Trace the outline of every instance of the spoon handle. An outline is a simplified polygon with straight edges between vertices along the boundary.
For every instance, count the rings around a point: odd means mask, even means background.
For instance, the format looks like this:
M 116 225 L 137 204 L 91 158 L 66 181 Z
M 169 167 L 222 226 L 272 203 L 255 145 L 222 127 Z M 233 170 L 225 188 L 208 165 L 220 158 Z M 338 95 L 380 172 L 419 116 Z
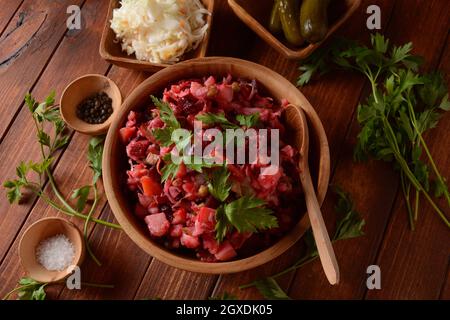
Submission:
M 326 276 L 331 285 L 338 284 L 340 276 L 338 264 L 335 255 L 322 215 L 320 207 L 314 189 L 310 174 L 309 167 L 305 166 L 302 171 L 301 176 L 301 180 L 304 190 L 307 209 L 310 221 L 319 256 Z

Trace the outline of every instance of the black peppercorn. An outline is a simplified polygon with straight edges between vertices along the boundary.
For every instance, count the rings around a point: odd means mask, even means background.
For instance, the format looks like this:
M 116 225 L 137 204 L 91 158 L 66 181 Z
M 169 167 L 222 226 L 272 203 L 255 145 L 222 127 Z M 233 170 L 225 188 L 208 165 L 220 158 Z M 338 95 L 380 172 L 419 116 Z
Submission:
M 80 103 L 77 107 L 76 113 L 77 117 L 86 122 L 90 124 L 99 124 L 104 122 L 110 117 L 113 112 L 112 104 L 112 100 L 105 92 L 101 92 L 87 98 Z

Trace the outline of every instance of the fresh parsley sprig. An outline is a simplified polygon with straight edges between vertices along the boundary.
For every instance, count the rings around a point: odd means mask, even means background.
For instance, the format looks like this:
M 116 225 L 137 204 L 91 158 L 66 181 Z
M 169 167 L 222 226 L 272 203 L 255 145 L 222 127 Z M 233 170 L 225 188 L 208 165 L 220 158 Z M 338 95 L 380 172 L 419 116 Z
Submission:
M 18 300 L 46 300 L 46 295 L 45 288 L 48 286 L 65 284 L 65 281 L 51 282 L 39 282 L 33 279 L 28 277 L 23 277 L 18 282 L 18 286 L 5 295 L 2 300 L 7 300 L 11 298 L 15 293 Z M 82 285 L 84 286 L 100 288 L 114 288 L 114 285 L 103 284 L 87 283 L 83 282 Z
M 278 227 L 278 222 L 276 217 L 270 209 L 266 207 L 266 203 L 264 200 L 251 196 L 244 196 L 229 203 L 223 204 L 216 210 L 216 225 L 215 229 L 216 233 L 216 239 L 220 242 L 222 242 L 227 233 L 234 228 L 241 233 L 250 232 L 255 232 Z
M 226 117 L 224 113 L 203 113 L 205 114 L 200 114 L 196 116 L 196 120 L 200 121 L 204 124 L 209 125 L 219 125 L 224 129 L 236 129 L 240 128 L 239 126 L 229 121 Z
M 286 300 L 290 298 L 275 280 L 284 275 L 292 272 L 317 259 L 318 255 L 317 249 L 311 229 L 309 229 L 303 238 L 306 245 L 306 251 L 304 255 L 292 265 L 284 270 L 268 277 L 262 278 L 245 285 L 239 286 L 240 290 L 252 287 L 256 287 L 264 298 L 274 300 Z M 354 205 L 348 193 L 344 192 L 341 188 L 335 186 L 334 190 L 337 197 L 337 202 L 335 206 L 335 210 L 338 214 L 339 218 L 336 225 L 336 230 L 332 240 L 333 242 L 346 239 L 356 238 L 364 235 L 363 228 L 365 224 L 365 220 L 361 218 L 360 214 L 355 210 Z
M 418 70 L 422 59 L 411 54 L 412 44 L 408 43 L 402 46 L 393 46 L 379 33 L 371 35 L 371 48 L 349 41 L 339 39 L 326 48 L 319 50 L 303 62 L 299 69 L 302 73 L 297 84 L 301 86 L 307 84 L 316 73 L 325 73 L 330 71 L 334 65 L 344 69 L 356 71 L 363 74 L 370 82 L 371 92 L 365 103 L 358 105 L 357 119 L 361 127 L 355 151 L 355 159 L 362 160 L 369 156 L 394 164 L 394 168 L 400 170 L 400 183 L 405 200 L 411 229 L 414 229 L 418 216 L 420 197 L 423 195 L 446 225 L 450 227 L 450 220 L 437 205 L 430 192 L 433 185 L 435 197 L 444 196 L 450 208 L 450 193 L 445 179 L 440 172 L 423 137 L 424 133 L 438 124 L 441 113 L 450 110 L 447 87 L 441 75 L 435 73 L 422 75 Z
M 103 137 L 98 137 L 92 138 L 89 145 L 88 154 L 88 159 L 91 167 L 94 173 L 92 184 L 78 188 L 72 192 L 72 199 L 76 200 L 76 206 L 71 205 L 61 193 L 56 184 L 51 167 L 53 163 L 57 151 L 66 146 L 71 136 L 67 132 L 65 124 L 61 118 L 58 106 L 54 106 L 54 99 L 55 95 L 53 91 L 42 103 L 38 103 L 29 93 L 25 97 L 25 102 L 33 118 L 37 133 L 37 140 L 40 146 L 41 158 L 40 162 L 27 161 L 21 161 L 16 170 L 17 178 L 5 181 L 3 185 L 7 190 L 7 197 L 10 203 L 20 202 L 22 198 L 22 190 L 27 189 L 45 201 L 48 205 L 65 214 L 85 220 L 85 238 L 88 251 L 93 259 L 99 264 L 98 260 L 92 252 L 87 241 L 87 223 L 91 221 L 100 224 L 120 230 L 120 226 L 100 219 L 92 218 L 93 212 L 97 209 L 98 197 L 96 184 L 101 174 L 101 162 L 103 146 Z M 94 189 L 94 202 L 89 210 L 88 214 L 83 213 L 86 206 L 91 189 Z M 45 192 L 46 177 L 53 191 L 56 196 L 57 200 L 52 200 L 49 195 Z M 28 176 L 32 171 L 38 175 L 38 182 L 31 181 Z M 51 125 L 53 129 L 50 133 L 43 129 Z

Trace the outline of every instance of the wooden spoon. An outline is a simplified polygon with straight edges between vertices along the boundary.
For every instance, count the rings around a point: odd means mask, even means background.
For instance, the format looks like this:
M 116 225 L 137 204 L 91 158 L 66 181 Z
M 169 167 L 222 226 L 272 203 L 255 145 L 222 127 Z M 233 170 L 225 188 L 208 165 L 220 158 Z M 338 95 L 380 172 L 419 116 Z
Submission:
M 309 141 L 309 135 L 306 117 L 302 109 L 293 105 L 288 105 L 284 111 L 284 117 L 288 119 L 295 131 L 294 143 L 300 154 L 299 166 L 300 172 L 300 178 L 304 191 L 307 209 L 310 221 L 319 256 L 325 273 L 329 282 L 333 285 L 339 283 L 339 268 L 325 224 L 321 213 L 320 206 L 317 199 L 311 177 L 308 163 Z

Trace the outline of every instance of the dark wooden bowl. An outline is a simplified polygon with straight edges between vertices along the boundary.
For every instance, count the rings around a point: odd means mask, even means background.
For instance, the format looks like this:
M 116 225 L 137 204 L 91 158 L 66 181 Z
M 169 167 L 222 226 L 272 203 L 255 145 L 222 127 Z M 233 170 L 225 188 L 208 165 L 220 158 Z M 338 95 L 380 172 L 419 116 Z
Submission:
M 294 47 L 288 44 L 282 36 L 276 37 L 266 28 L 274 0 L 228 0 L 228 3 L 234 12 L 240 19 L 266 42 L 272 47 L 289 59 L 303 59 L 307 57 L 313 52 L 327 39 L 354 13 L 361 3 L 361 0 L 344 0 L 334 1 L 330 6 L 329 13 L 330 26 L 326 37 L 322 42 L 313 44 L 307 44 L 302 47 Z
M 330 171 L 330 162 L 329 149 L 326 135 L 320 119 L 313 108 L 301 92 L 285 78 L 273 71 L 258 64 L 234 58 L 209 57 L 183 62 L 164 69 L 151 76 L 135 89 L 125 101 L 112 123 L 106 139 L 103 157 L 103 177 L 106 195 L 113 213 L 120 224 L 133 241 L 146 252 L 158 259 L 174 267 L 196 272 L 217 274 L 244 271 L 261 265 L 279 256 L 301 238 L 310 225 L 308 217 L 305 213 L 292 230 L 272 246 L 252 256 L 229 262 L 208 263 L 197 260 L 193 257 L 185 256 L 169 250 L 152 240 L 145 225 L 134 216 L 132 205 L 127 201 L 123 188 L 123 177 L 125 152 L 119 137 L 119 129 L 124 126 L 129 111 L 137 109 L 150 103 L 149 96 L 153 94 L 158 96 L 166 86 L 179 80 L 214 75 L 218 76 L 230 74 L 234 76 L 249 79 L 255 79 L 266 91 L 270 95 L 278 101 L 285 97 L 291 103 L 304 109 L 307 116 L 310 130 L 310 165 L 317 192 L 319 203 L 322 203 L 328 187 Z M 295 133 L 295 128 L 289 127 L 294 124 L 287 122 L 287 129 Z
M 153 63 L 136 59 L 135 55 L 127 55 L 127 53 L 122 51 L 120 43 L 116 42 L 116 37 L 114 32 L 110 27 L 110 22 L 114 9 L 120 7 L 120 0 L 110 0 L 108 15 L 104 27 L 101 39 L 99 51 L 101 57 L 107 61 L 120 67 L 128 68 L 143 71 L 155 72 L 160 70 L 163 68 L 170 66 L 170 64 Z M 188 60 L 188 59 L 204 57 L 206 54 L 212 27 L 212 19 L 214 11 L 214 0 L 201 0 L 207 10 L 211 13 L 207 18 L 207 22 L 209 26 L 208 30 L 201 44 L 194 50 L 186 53 L 182 60 Z

